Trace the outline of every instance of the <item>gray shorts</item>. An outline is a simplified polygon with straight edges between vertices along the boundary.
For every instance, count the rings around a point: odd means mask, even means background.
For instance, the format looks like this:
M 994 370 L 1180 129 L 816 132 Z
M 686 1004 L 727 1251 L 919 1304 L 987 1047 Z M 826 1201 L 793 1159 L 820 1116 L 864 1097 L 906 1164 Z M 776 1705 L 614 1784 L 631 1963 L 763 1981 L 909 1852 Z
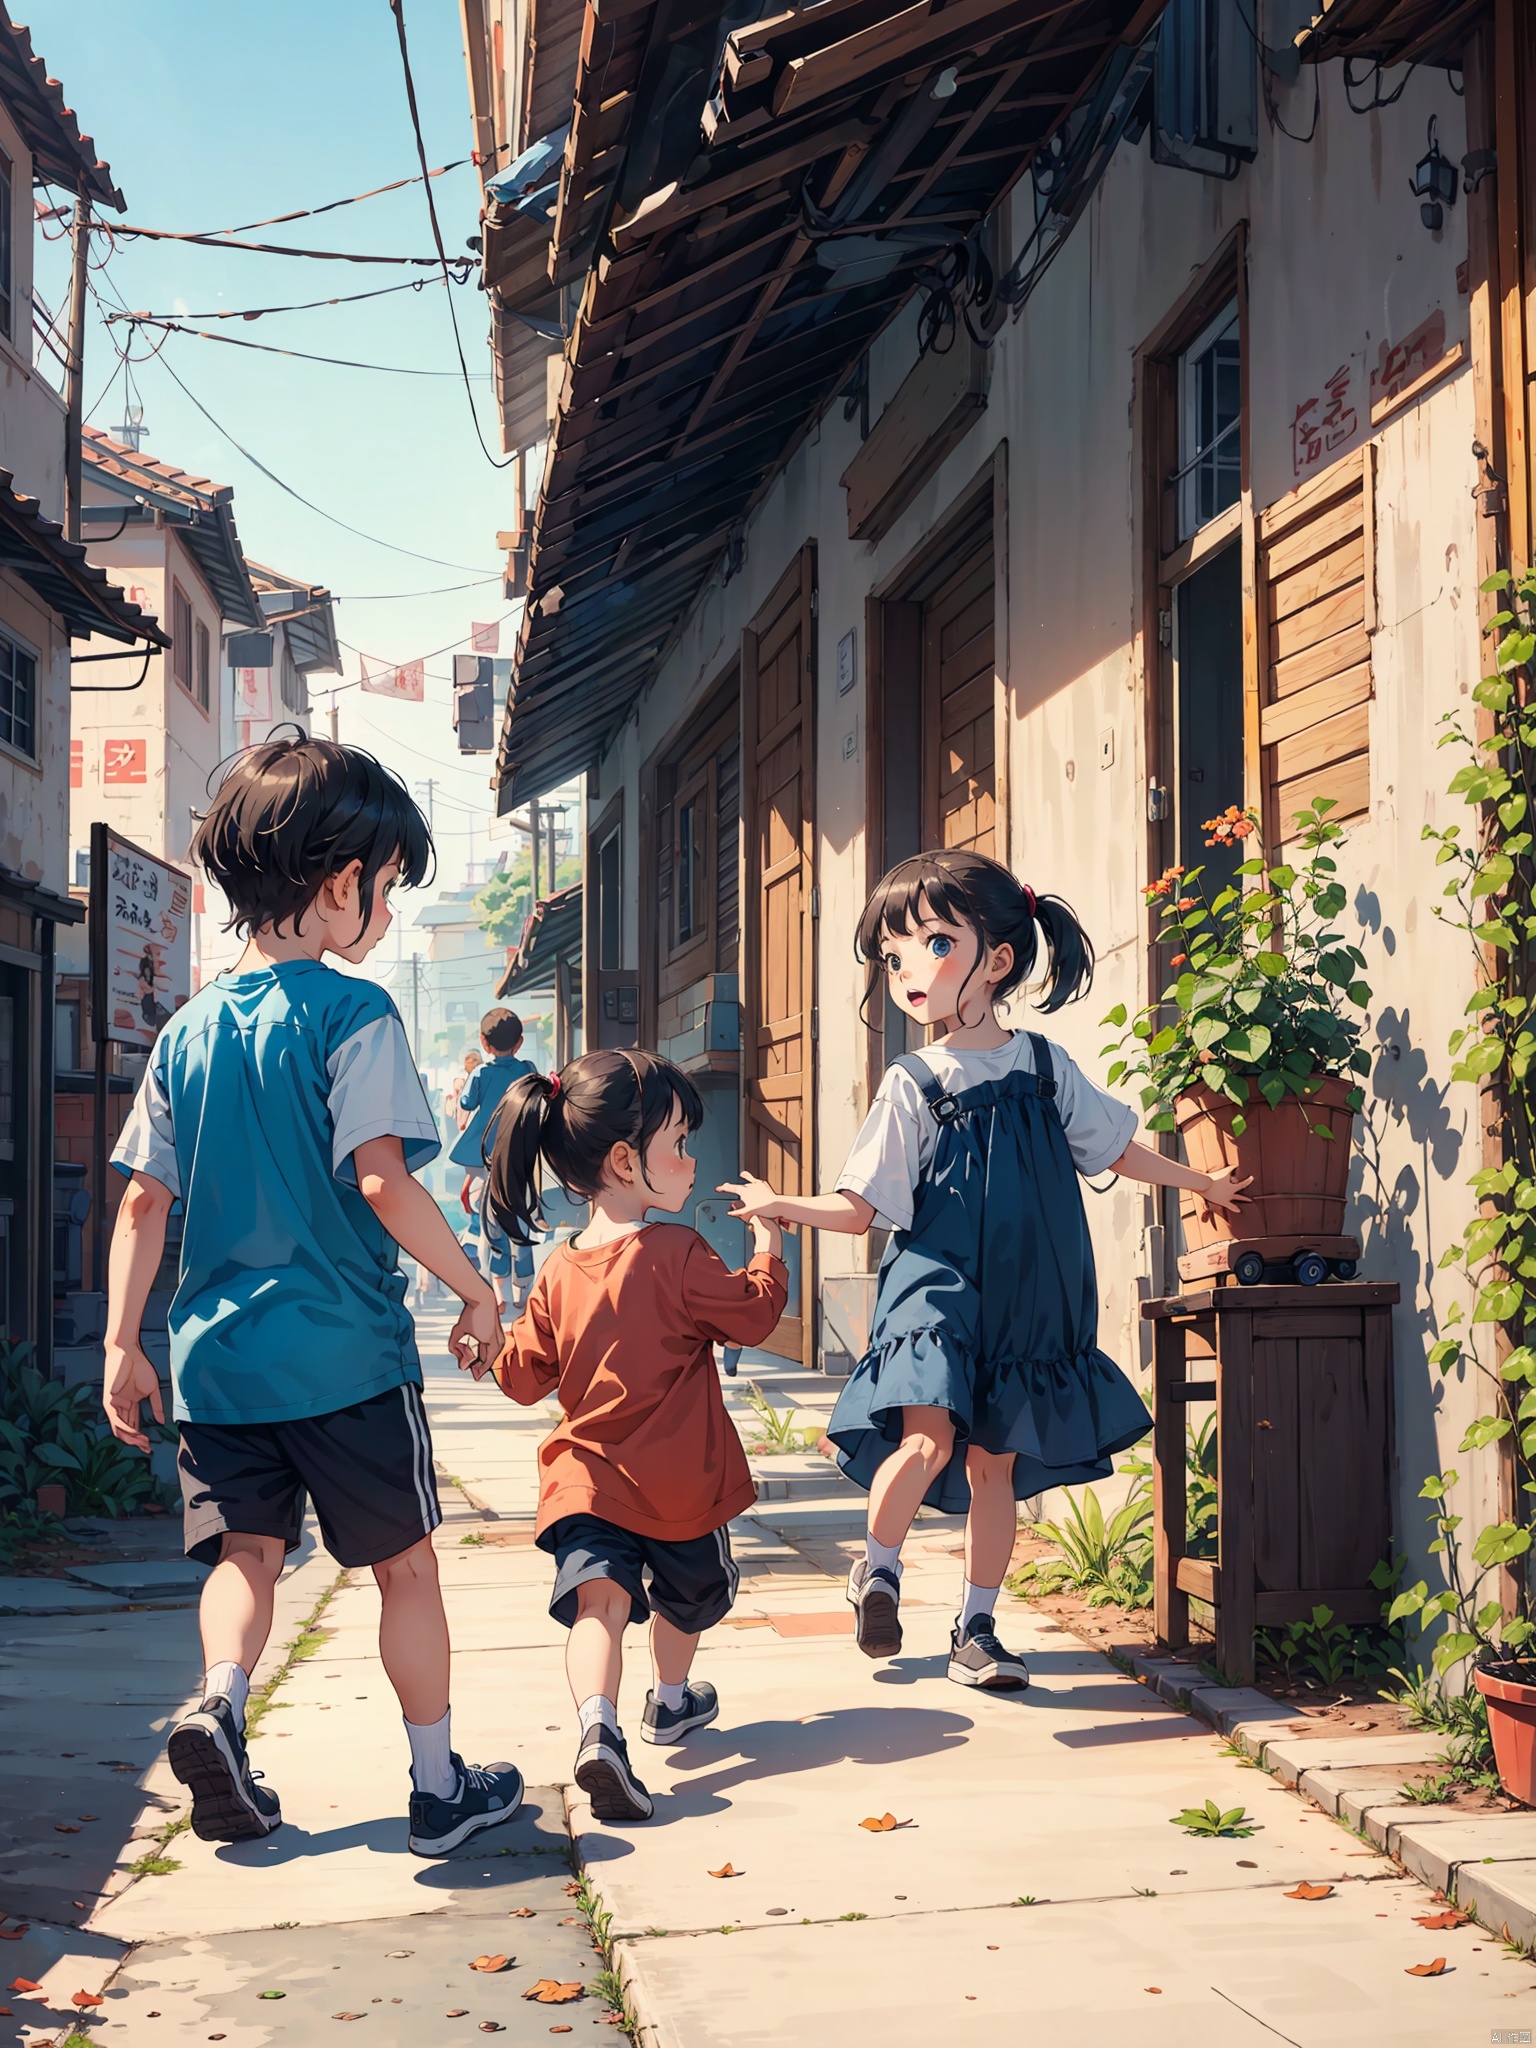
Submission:
M 594 1516 L 581 1514 L 562 1518 L 537 1538 L 538 1546 L 554 1556 L 558 1570 L 549 1610 L 554 1619 L 569 1628 L 577 1617 L 577 1588 L 595 1579 L 611 1579 L 624 1588 L 631 1600 L 630 1622 L 641 1625 L 654 1610 L 683 1633 L 697 1634 L 717 1624 L 733 1606 L 739 1578 L 725 1527 L 698 1538 L 675 1542 L 642 1536 Z

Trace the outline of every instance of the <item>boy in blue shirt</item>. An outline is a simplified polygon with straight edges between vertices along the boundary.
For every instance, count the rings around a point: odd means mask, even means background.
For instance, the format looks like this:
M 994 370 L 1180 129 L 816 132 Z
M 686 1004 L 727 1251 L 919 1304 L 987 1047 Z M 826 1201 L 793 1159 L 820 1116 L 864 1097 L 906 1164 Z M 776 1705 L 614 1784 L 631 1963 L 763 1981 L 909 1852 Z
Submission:
M 466 1169 L 460 1201 L 471 1216 L 470 1230 L 486 1247 L 487 1264 L 499 1307 L 504 1313 L 509 1305 L 504 1296 L 503 1281 L 514 1276 L 519 1293 L 534 1273 L 530 1246 L 513 1246 L 481 1203 L 477 1215 L 472 1206 L 472 1189 L 477 1177 L 483 1185 L 494 1122 L 507 1090 L 514 1081 L 535 1071 L 532 1063 L 517 1057 L 524 1035 L 520 1018 L 507 1008 L 494 1008 L 482 1017 L 479 1036 L 485 1060 L 468 1076 L 457 1107 L 470 1118 L 448 1155 L 451 1162 Z
M 467 1767 L 450 1747 L 448 1635 L 431 1538 L 441 1517 L 399 1246 L 439 1276 L 464 1302 L 449 1345 L 479 1378 L 502 1340 L 495 1299 L 413 1172 L 437 1154 L 439 1137 L 395 1006 L 380 986 L 323 964 L 326 953 L 358 965 L 389 929 L 391 888 L 424 881 L 433 855 L 428 826 L 399 780 L 361 750 L 303 737 L 271 740 L 236 757 L 194 838 L 193 857 L 225 893 L 247 947 L 236 967 L 199 991 L 162 1029 L 113 1161 L 129 1177 L 111 1247 L 104 1407 L 115 1435 L 147 1451 L 139 1404 L 163 1421 L 157 1374 L 140 1346 L 141 1315 L 163 1253 L 167 1215 L 178 1200 L 184 1217 L 179 1279 L 168 1322 L 188 1554 L 212 1565 L 199 1612 L 206 1668 L 202 1702 L 169 1735 L 168 1759 L 193 1796 L 192 1827 L 203 1840 L 258 1839 L 281 1824 L 278 1798 L 251 1775 L 243 1734 L 248 1681 L 271 1627 L 274 1587 L 312 1499 L 327 1548 L 343 1567 L 372 1567 L 382 1595 L 380 1654 L 402 1706 L 411 1749 L 410 1848 L 438 1856 L 517 1811 L 523 1783 L 512 1766 Z

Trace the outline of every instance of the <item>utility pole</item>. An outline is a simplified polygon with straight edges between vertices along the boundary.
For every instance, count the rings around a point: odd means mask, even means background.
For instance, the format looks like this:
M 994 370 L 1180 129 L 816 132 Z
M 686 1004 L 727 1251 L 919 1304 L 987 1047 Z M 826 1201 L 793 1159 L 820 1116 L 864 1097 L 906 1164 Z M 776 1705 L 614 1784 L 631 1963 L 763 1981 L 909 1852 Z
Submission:
M 434 796 L 437 778 L 429 777 L 419 781 L 416 785 L 418 789 L 424 788 L 426 792 L 426 802 L 429 830 L 435 830 Z
M 420 975 L 421 961 L 419 953 L 413 952 L 411 958 L 412 970 L 412 1048 L 414 1061 L 418 1068 L 421 1064 L 420 1047 Z
M 532 901 L 535 905 L 540 897 L 540 813 L 537 801 L 531 799 L 528 807 L 531 862 L 531 881 Z
M 81 537 L 82 448 L 83 428 L 83 345 L 91 212 L 89 195 L 83 180 L 77 191 L 72 224 L 72 261 L 66 383 L 65 489 L 66 493 L 66 536 L 77 543 Z

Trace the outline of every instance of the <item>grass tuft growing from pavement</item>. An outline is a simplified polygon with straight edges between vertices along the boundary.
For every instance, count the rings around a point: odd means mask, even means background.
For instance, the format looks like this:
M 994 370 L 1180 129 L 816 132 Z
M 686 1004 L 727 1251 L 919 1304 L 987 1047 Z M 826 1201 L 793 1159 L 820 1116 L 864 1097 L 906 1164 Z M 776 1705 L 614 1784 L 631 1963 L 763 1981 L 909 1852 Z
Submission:
M 245 1720 L 245 1731 L 248 1742 L 258 1731 L 260 1722 L 271 1708 L 277 1691 L 297 1664 L 315 1656 L 329 1638 L 330 1631 L 319 1626 L 321 1616 L 336 1595 L 348 1582 L 348 1573 L 343 1569 L 319 1598 L 314 1608 L 301 1625 L 300 1632 L 288 1646 L 285 1660 L 260 1689 L 249 1696 Z
M 574 1881 L 567 1889 L 602 1961 L 603 1967 L 592 1982 L 592 1992 L 608 2005 L 612 2025 L 632 2041 L 638 2039 L 638 2021 L 615 1965 L 615 1956 L 611 1933 L 612 1916 L 586 1874 L 576 1868 L 573 1861 Z

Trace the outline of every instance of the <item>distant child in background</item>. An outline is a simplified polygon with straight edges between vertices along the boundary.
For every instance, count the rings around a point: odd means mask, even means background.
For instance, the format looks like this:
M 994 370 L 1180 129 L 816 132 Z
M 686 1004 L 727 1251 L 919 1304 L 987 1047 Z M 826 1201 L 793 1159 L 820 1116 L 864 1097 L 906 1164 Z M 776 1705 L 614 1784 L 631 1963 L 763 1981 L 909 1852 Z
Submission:
M 514 1239 L 525 1243 L 537 1214 L 536 1174 L 541 1160 L 571 1194 L 591 1203 L 590 1220 L 578 1236 L 552 1250 L 493 1370 L 504 1393 L 528 1406 L 554 1392 L 564 1416 L 541 1446 L 536 1543 L 556 1559 L 551 1615 L 569 1629 L 566 1665 L 581 1732 L 574 1776 L 601 1821 L 644 1821 L 654 1804 L 632 1769 L 618 1717 L 623 1628 L 654 1614 L 650 1638 L 656 1683 L 647 1696 L 641 1733 L 652 1744 L 672 1744 L 718 1717 L 715 1687 L 688 1677 L 700 1634 L 729 1612 L 738 1584 L 726 1524 L 754 1502 L 755 1490 L 742 1446 L 724 1406 L 711 1346 L 765 1342 L 783 1312 L 788 1288 L 778 1229 L 765 1221 L 752 1224 L 754 1257 L 735 1273 L 691 1227 L 646 1219 L 649 1211 L 675 1216 L 688 1202 L 696 1167 L 686 1147 L 704 1112 L 694 1085 L 675 1065 L 644 1051 L 598 1051 L 576 1059 L 553 1078 L 528 1077 L 510 1091 L 492 1145 L 488 1207 Z
M 400 781 L 362 750 L 303 737 L 271 740 L 235 757 L 194 837 L 193 858 L 225 894 L 246 947 L 236 967 L 208 982 L 161 1030 L 113 1162 L 129 1178 L 112 1235 L 104 1403 L 113 1434 L 147 1452 L 140 1404 L 162 1420 L 158 1374 L 141 1347 L 141 1313 L 160 1266 L 172 1204 L 183 1207 L 178 1283 L 168 1319 L 187 1554 L 212 1566 L 199 1606 L 205 1673 L 200 1703 L 169 1732 L 168 1761 L 192 1795 L 192 1829 L 205 1841 L 260 1839 L 281 1825 L 280 1801 L 250 1768 L 244 1734 L 249 1680 L 272 1628 L 274 1588 L 312 1500 L 326 1547 L 342 1567 L 372 1570 L 381 1592 L 379 1652 L 405 1717 L 411 1760 L 409 1848 L 434 1857 L 514 1815 L 523 1793 L 516 1768 L 466 1766 L 450 1746 L 448 1634 L 431 1535 L 441 1518 L 400 1250 L 440 1277 L 465 1304 L 448 1342 L 464 1364 L 487 1368 L 502 1339 L 493 1292 L 466 1260 L 442 1211 L 413 1174 L 439 1152 L 440 1136 L 393 1001 L 377 982 L 327 966 L 325 955 L 359 966 L 389 930 L 391 889 L 423 883 L 433 862 L 429 827 Z
M 464 1053 L 462 1071 L 455 1077 L 444 1098 L 445 1114 L 455 1131 L 463 1131 L 468 1121 L 468 1116 L 460 1110 L 461 1099 L 463 1091 L 473 1073 L 482 1064 L 482 1053 L 471 1048 Z
M 483 1249 L 486 1266 L 502 1313 L 519 1304 L 533 1273 L 532 1253 L 528 1245 L 513 1246 L 485 1210 L 476 1188 L 483 1194 L 489 1139 L 505 1094 L 515 1081 L 535 1072 L 532 1063 L 517 1057 L 524 1035 L 521 1019 L 510 1010 L 497 1007 L 481 1018 L 480 1039 L 485 1058 L 467 1077 L 457 1104 L 462 1133 L 449 1152 L 450 1162 L 465 1169 L 460 1202 L 471 1219 L 470 1234 Z M 514 1300 L 508 1303 L 509 1284 Z
M 1043 1009 L 1050 1013 L 1089 988 L 1093 947 L 1065 903 L 1036 894 L 997 862 L 970 850 L 937 850 L 902 862 L 881 880 L 860 917 L 856 951 L 874 970 L 869 997 L 886 992 L 904 1013 L 939 1036 L 891 1064 L 831 1196 L 784 1197 L 753 1177 L 732 1186 L 738 1216 L 861 1234 L 878 1220 L 893 1232 L 880 1269 L 869 1349 L 842 1389 L 828 1431 L 843 1470 L 871 1495 L 866 1555 L 852 1566 L 848 1590 L 859 1648 L 873 1658 L 900 1651 L 900 1549 L 920 1504 L 966 1515 L 964 1594 L 951 1636 L 948 1677 L 967 1686 L 1016 1691 L 1029 1684 L 1026 1664 L 997 1640 L 993 1610 L 1016 1540 L 1017 1498 L 1110 1475 L 1112 1455 L 1147 1434 L 1148 1414 L 1134 1387 L 1098 1346 L 1096 1271 L 1078 1176 L 1104 1172 L 1194 1191 L 1207 1205 L 1231 1210 L 1242 1186 L 1228 1169 L 1207 1177 L 1134 1142 L 1135 1113 L 1094 1086 L 1057 1044 L 1002 1025 L 995 1011 L 1045 961 Z

